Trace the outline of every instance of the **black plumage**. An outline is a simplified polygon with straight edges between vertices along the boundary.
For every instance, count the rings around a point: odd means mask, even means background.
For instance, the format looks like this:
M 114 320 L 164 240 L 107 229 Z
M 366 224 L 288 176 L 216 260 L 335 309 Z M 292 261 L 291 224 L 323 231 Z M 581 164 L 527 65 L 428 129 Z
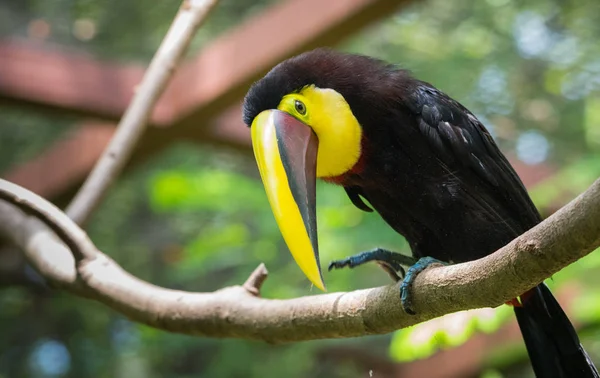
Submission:
M 361 158 L 354 168 L 341 176 L 326 179 L 344 186 L 352 202 L 363 211 L 371 210 L 361 199 L 365 198 L 387 223 L 406 238 L 415 257 L 429 256 L 448 262 L 462 262 L 476 259 L 492 253 L 542 220 L 521 181 L 486 129 L 469 110 L 428 83 L 415 79 L 405 70 L 369 57 L 340 53 L 326 49 L 317 49 L 283 62 L 252 86 L 244 102 L 244 122 L 249 125 L 257 114 L 264 110 L 276 108 L 284 95 L 299 90 L 308 85 L 334 89 L 344 97 L 363 130 Z M 523 306 L 515 309 L 536 374 L 540 377 L 599 377 L 598 373 L 584 351 L 570 322 L 547 288 L 542 284 L 522 297 Z

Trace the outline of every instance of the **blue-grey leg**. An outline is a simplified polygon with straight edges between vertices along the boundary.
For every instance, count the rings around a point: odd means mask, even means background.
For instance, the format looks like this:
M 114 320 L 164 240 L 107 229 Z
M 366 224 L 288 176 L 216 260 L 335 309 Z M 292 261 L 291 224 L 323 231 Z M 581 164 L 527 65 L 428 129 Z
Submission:
M 407 314 L 414 315 L 416 314 L 412 307 L 412 295 L 411 291 L 414 281 L 418 274 L 433 264 L 448 265 L 448 263 L 435 259 L 431 257 L 422 257 L 413 265 L 408 269 L 404 278 L 400 285 L 401 303 L 404 310 Z

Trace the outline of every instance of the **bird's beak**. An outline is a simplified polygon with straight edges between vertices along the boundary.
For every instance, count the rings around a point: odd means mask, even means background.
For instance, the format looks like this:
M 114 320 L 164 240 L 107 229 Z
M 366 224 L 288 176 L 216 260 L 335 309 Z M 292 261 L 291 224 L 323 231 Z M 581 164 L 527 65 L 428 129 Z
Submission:
M 288 114 L 278 110 L 267 110 L 256 116 L 251 125 L 253 149 L 260 173 L 273 213 L 288 247 L 298 265 L 311 282 L 321 290 L 325 290 L 319 262 L 316 221 L 316 167 L 318 139 L 310 127 Z

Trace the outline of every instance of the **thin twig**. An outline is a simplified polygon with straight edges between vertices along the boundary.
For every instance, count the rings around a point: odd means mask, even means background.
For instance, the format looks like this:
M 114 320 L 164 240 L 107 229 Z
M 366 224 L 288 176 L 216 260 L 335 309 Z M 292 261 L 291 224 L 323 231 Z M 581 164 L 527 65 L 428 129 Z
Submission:
M 0 202 L 0 232 L 22 249 L 30 263 L 51 283 L 76 295 L 97 300 L 136 321 L 164 330 L 198 336 L 246 338 L 280 342 L 346 337 L 386 333 L 452 312 L 483 307 L 495 307 L 519 295 L 600 246 L 600 180 L 597 180 L 588 190 L 546 220 L 491 255 L 471 262 L 429 269 L 421 273 L 415 280 L 412 292 L 417 315 L 411 316 L 402 311 L 397 285 L 393 285 L 345 293 L 334 293 L 283 300 L 269 300 L 253 295 L 243 286 L 228 287 L 212 293 L 192 293 L 161 288 L 135 278 L 99 251 L 96 258 L 75 267 L 71 253 L 63 244 L 57 245 L 52 234 L 25 220 L 30 219 L 13 206 Z M 32 207 L 44 208 L 48 205 L 39 197 L 24 196 Z M 246 286 L 259 286 L 263 274 L 259 266 Z M 64 215 L 58 225 L 69 229 L 77 226 Z
M 73 200 L 66 209 L 66 213 L 79 225 L 84 225 L 92 213 L 102 200 L 111 185 L 121 172 L 146 128 L 147 123 L 154 107 L 167 85 L 197 29 L 217 2 L 217 0 L 184 0 L 182 5 L 169 30 L 154 57 L 133 99 L 120 122 L 112 139 L 87 179 Z
M 268 272 L 264 263 L 261 263 L 251 274 L 243 285 L 244 288 L 250 293 L 255 296 L 260 296 L 260 290 L 264 282 L 268 276 Z

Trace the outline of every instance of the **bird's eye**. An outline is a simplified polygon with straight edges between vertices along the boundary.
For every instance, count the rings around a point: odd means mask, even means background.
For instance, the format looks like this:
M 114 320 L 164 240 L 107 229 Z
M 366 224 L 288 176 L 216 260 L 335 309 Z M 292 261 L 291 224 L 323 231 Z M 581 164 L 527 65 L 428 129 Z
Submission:
M 297 112 L 301 115 L 305 115 L 306 113 L 306 107 L 304 103 L 298 100 L 296 100 L 295 103 L 295 108 Z

